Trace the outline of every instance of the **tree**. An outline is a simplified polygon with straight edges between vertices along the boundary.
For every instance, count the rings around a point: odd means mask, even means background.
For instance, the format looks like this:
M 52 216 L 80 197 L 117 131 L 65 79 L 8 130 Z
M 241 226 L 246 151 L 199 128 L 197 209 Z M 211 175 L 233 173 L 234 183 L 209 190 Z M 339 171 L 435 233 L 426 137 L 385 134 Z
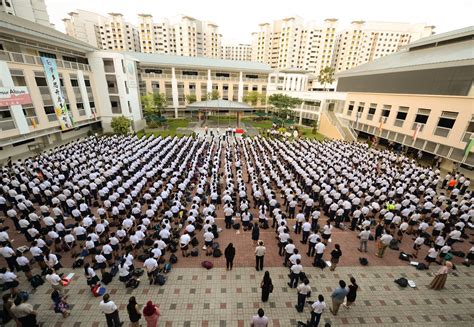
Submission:
M 141 96 L 141 100 L 145 119 L 148 124 L 159 121 L 159 119 L 162 115 L 162 111 L 166 105 L 166 97 L 164 94 L 154 93 L 148 93 L 148 94 Z
M 128 134 L 131 126 L 131 120 L 125 117 L 126 116 L 121 116 L 119 117 L 113 117 L 111 122 L 111 126 L 115 134 Z
M 330 67 L 331 66 L 326 66 L 321 70 L 319 75 L 317 79 L 319 83 L 323 85 L 323 88 L 326 92 L 326 86 L 327 84 L 331 84 L 335 81 L 334 76 L 334 72 L 335 74 L 334 68 Z
M 272 94 L 268 99 L 268 103 L 277 109 L 277 115 L 280 119 L 276 120 L 282 125 L 283 125 L 287 122 L 288 118 L 293 116 L 293 113 L 291 109 L 303 102 L 300 99 L 282 94 L 276 94 Z
M 160 118 L 161 116 L 163 111 L 167 104 L 167 102 L 166 95 L 162 93 L 163 94 L 157 93 L 153 93 L 153 104 L 156 111 L 156 115 L 157 113 Z
M 213 91 L 207 94 L 207 99 L 210 100 L 218 100 L 220 96 L 218 91 L 217 90 L 213 90 Z
M 188 94 L 190 95 L 186 95 L 186 101 L 189 103 L 187 104 L 191 104 L 197 101 L 196 95 L 194 94 Z
M 250 91 L 252 92 L 248 92 L 244 99 L 245 102 L 249 103 L 254 106 L 257 105 L 258 101 L 265 103 L 266 98 L 263 94 L 258 92 L 259 91 Z

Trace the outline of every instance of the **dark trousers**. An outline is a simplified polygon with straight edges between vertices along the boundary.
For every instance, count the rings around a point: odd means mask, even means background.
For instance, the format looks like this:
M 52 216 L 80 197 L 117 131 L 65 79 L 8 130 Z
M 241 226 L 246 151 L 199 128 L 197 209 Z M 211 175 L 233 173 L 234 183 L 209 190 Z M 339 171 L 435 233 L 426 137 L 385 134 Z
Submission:
M 7 262 L 9 268 L 12 272 L 16 270 L 19 270 L 19 266 L 17 262 L 16 261 L 16 256 L 11 256 L 13 257 L 5 258 L 5 259 Z
M 315 250 L 315 243 L 309 242 L 308 245 L 308 250 L 307 255 L 310 256 L 314 256 Z
M 314 264 L 315 266 L 319 266 L 323 255 L 322 253 L 320 254 L 316 254 L 315 257 Z
M 314 313 L 312 310 L 311 314 L 311 318 L 310 322 L 309 327 L 318 327 L 319 325 L 320 319 L 322 314 L 320 313 Z
M 310 232 L 303 231 L 302 236 L 302 241 L 305 245 L 307 242 L 307 240 L 309 236 Z
M 306 295 L 298 293 L 297 306 L 297 311 L 299 312 L 303 312 L 304 308 L 305 301 L 306 299 Z
M 259 271 L 263 270 L 264 256 L 256 256 L 256 270 Z
M 230 259 L 226 258 L 226 268 L 228 269 L 232 269 L 233 265 L 233 259 Z
M 290 274 L 290 287 L 292 288 L 296 288 L 299 280 L 300 274 L 296 274 L 292 272 Z
M 119 314 L 118 310 L 117 310 L 110 314 L 105 314 L 108 327 L 117 327 L 121 325 L 120 321 Z
M 232 228 L 232 216 L 226 216 L 225 219 L 225 225 L 226 229 L 228 229 Z
M 301 231 L 302 223 L 298 222 L 297 222 L 295 226 L 295 233 L 297 234 L 301 233 Z

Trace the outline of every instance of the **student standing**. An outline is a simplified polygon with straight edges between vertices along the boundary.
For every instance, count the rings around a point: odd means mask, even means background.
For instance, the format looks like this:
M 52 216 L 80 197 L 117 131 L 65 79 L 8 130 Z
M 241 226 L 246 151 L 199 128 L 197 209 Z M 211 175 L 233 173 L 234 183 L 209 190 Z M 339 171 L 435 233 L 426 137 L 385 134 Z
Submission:
M 318 296 L 318 301 L 316 301 L 312 304 L 311 308 L 312 308 L 311 314 L 311 318 L 309 326 L 313 327 L 318 327 L 321 317 L 322 314 L 326 308 L 326 304 L 324 301 L 324 296 L 320 293 Z
M 268 325 L 268 318 L 265 316 L 264 311 L 264 310 L 260 308 L 257 315 L 253 316 L 251 322 L 250 326 L 253 327 L 267 327 Z
M 226 269 L 228 270 L 232 270 L 233 266 L 233 262 L 235 255 L 235 248 L 233 247 L 233 243 L 229 243 L 224 252 L 224 253 L 226 260 Z
M 351 277 L 350 279 L 351 285 L 348 286 L 349 290 L 349 291 L 346 297 L 346 302 L 344 305 L 345 308 L 349 309 L 351 305 L 355 302 L 357 294 L 358 288 L 358 286 L 354 277 Z
M 118 309 L 116 305 L 113 301 L 110 300 L 110 297 L 108 293 L 104 294 L 103 299 L 100 303 L 99 306 L 102 312 L 105 314 L 108 327 L 115 327 L 123 325 L 120 321 Z
M 342 252 L 339 244 L 335 244 L 335 249 L 332 250 L 330 254 L 331 256 L 331 260 L 330 258 L 331 265 L 330 270 L 333 271 L 336 269 L 338 263 L 341 256 L 342 256 Z
M 310 286 L 309 285 L 309 279 L 305 278 L 302 283 L 298 285 L 297 290 L 298 297 L 297 300 L 297 305 L 295 305 L 295 309 L 296 308 L 298 312 L 303 312 L 306 299 L 311 292 L 312 291 Z

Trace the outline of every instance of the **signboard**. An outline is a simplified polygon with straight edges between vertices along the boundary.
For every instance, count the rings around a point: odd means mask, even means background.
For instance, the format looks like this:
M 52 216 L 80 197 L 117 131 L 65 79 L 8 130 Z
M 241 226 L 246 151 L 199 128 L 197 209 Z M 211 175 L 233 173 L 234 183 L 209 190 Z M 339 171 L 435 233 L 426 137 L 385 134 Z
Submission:
M 56 115 L 60 123 L 61 129 L 64 130 L 70 129 L 74 127 L 74 122 L 70 113 L 67 108 L 64 97 L 62 93 L 59 76 L 57 68 L 56 60 L 51 58 L 41 57 L 42 62 L 44 67 L 46 79 L 51 95 L 55 112 Z
M 15 86 L 13 87 L 0 87 L 0 106 L 9 106 L 16 105 L 31 104 L 32 100 L 29 94 L 28 90 L 26 86 L 22 87 Z
M 135 65 L 134 61 L 130 60 L 126 60 L 125 62 L 126 66 L 126 71 L 128 83 L 129 88 L 133 88 L 137 87 Z

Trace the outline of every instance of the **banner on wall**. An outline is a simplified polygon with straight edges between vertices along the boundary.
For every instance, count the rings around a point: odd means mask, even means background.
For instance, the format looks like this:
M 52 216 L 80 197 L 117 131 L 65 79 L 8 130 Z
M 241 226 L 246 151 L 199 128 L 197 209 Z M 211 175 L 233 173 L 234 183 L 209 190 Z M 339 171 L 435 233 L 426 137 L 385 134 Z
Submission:
M 0 106 L 9 106 L 16 105 L 31 104 L 32 100 L 29 94 L 27 86 L 22 87 L 16 86 L 14 87 L 0 87 Z
M 70 112 L 68 111 L 67 107 L 61 88 L 59 76 L 57 68 L 56 60 L 51 58 L 41 57 L 42 62 L 44 67 L 46 79 L 51 95 L 55 112 L 59 122 L 62 130 L 70 129 L 74 127 L 74 122 Z

